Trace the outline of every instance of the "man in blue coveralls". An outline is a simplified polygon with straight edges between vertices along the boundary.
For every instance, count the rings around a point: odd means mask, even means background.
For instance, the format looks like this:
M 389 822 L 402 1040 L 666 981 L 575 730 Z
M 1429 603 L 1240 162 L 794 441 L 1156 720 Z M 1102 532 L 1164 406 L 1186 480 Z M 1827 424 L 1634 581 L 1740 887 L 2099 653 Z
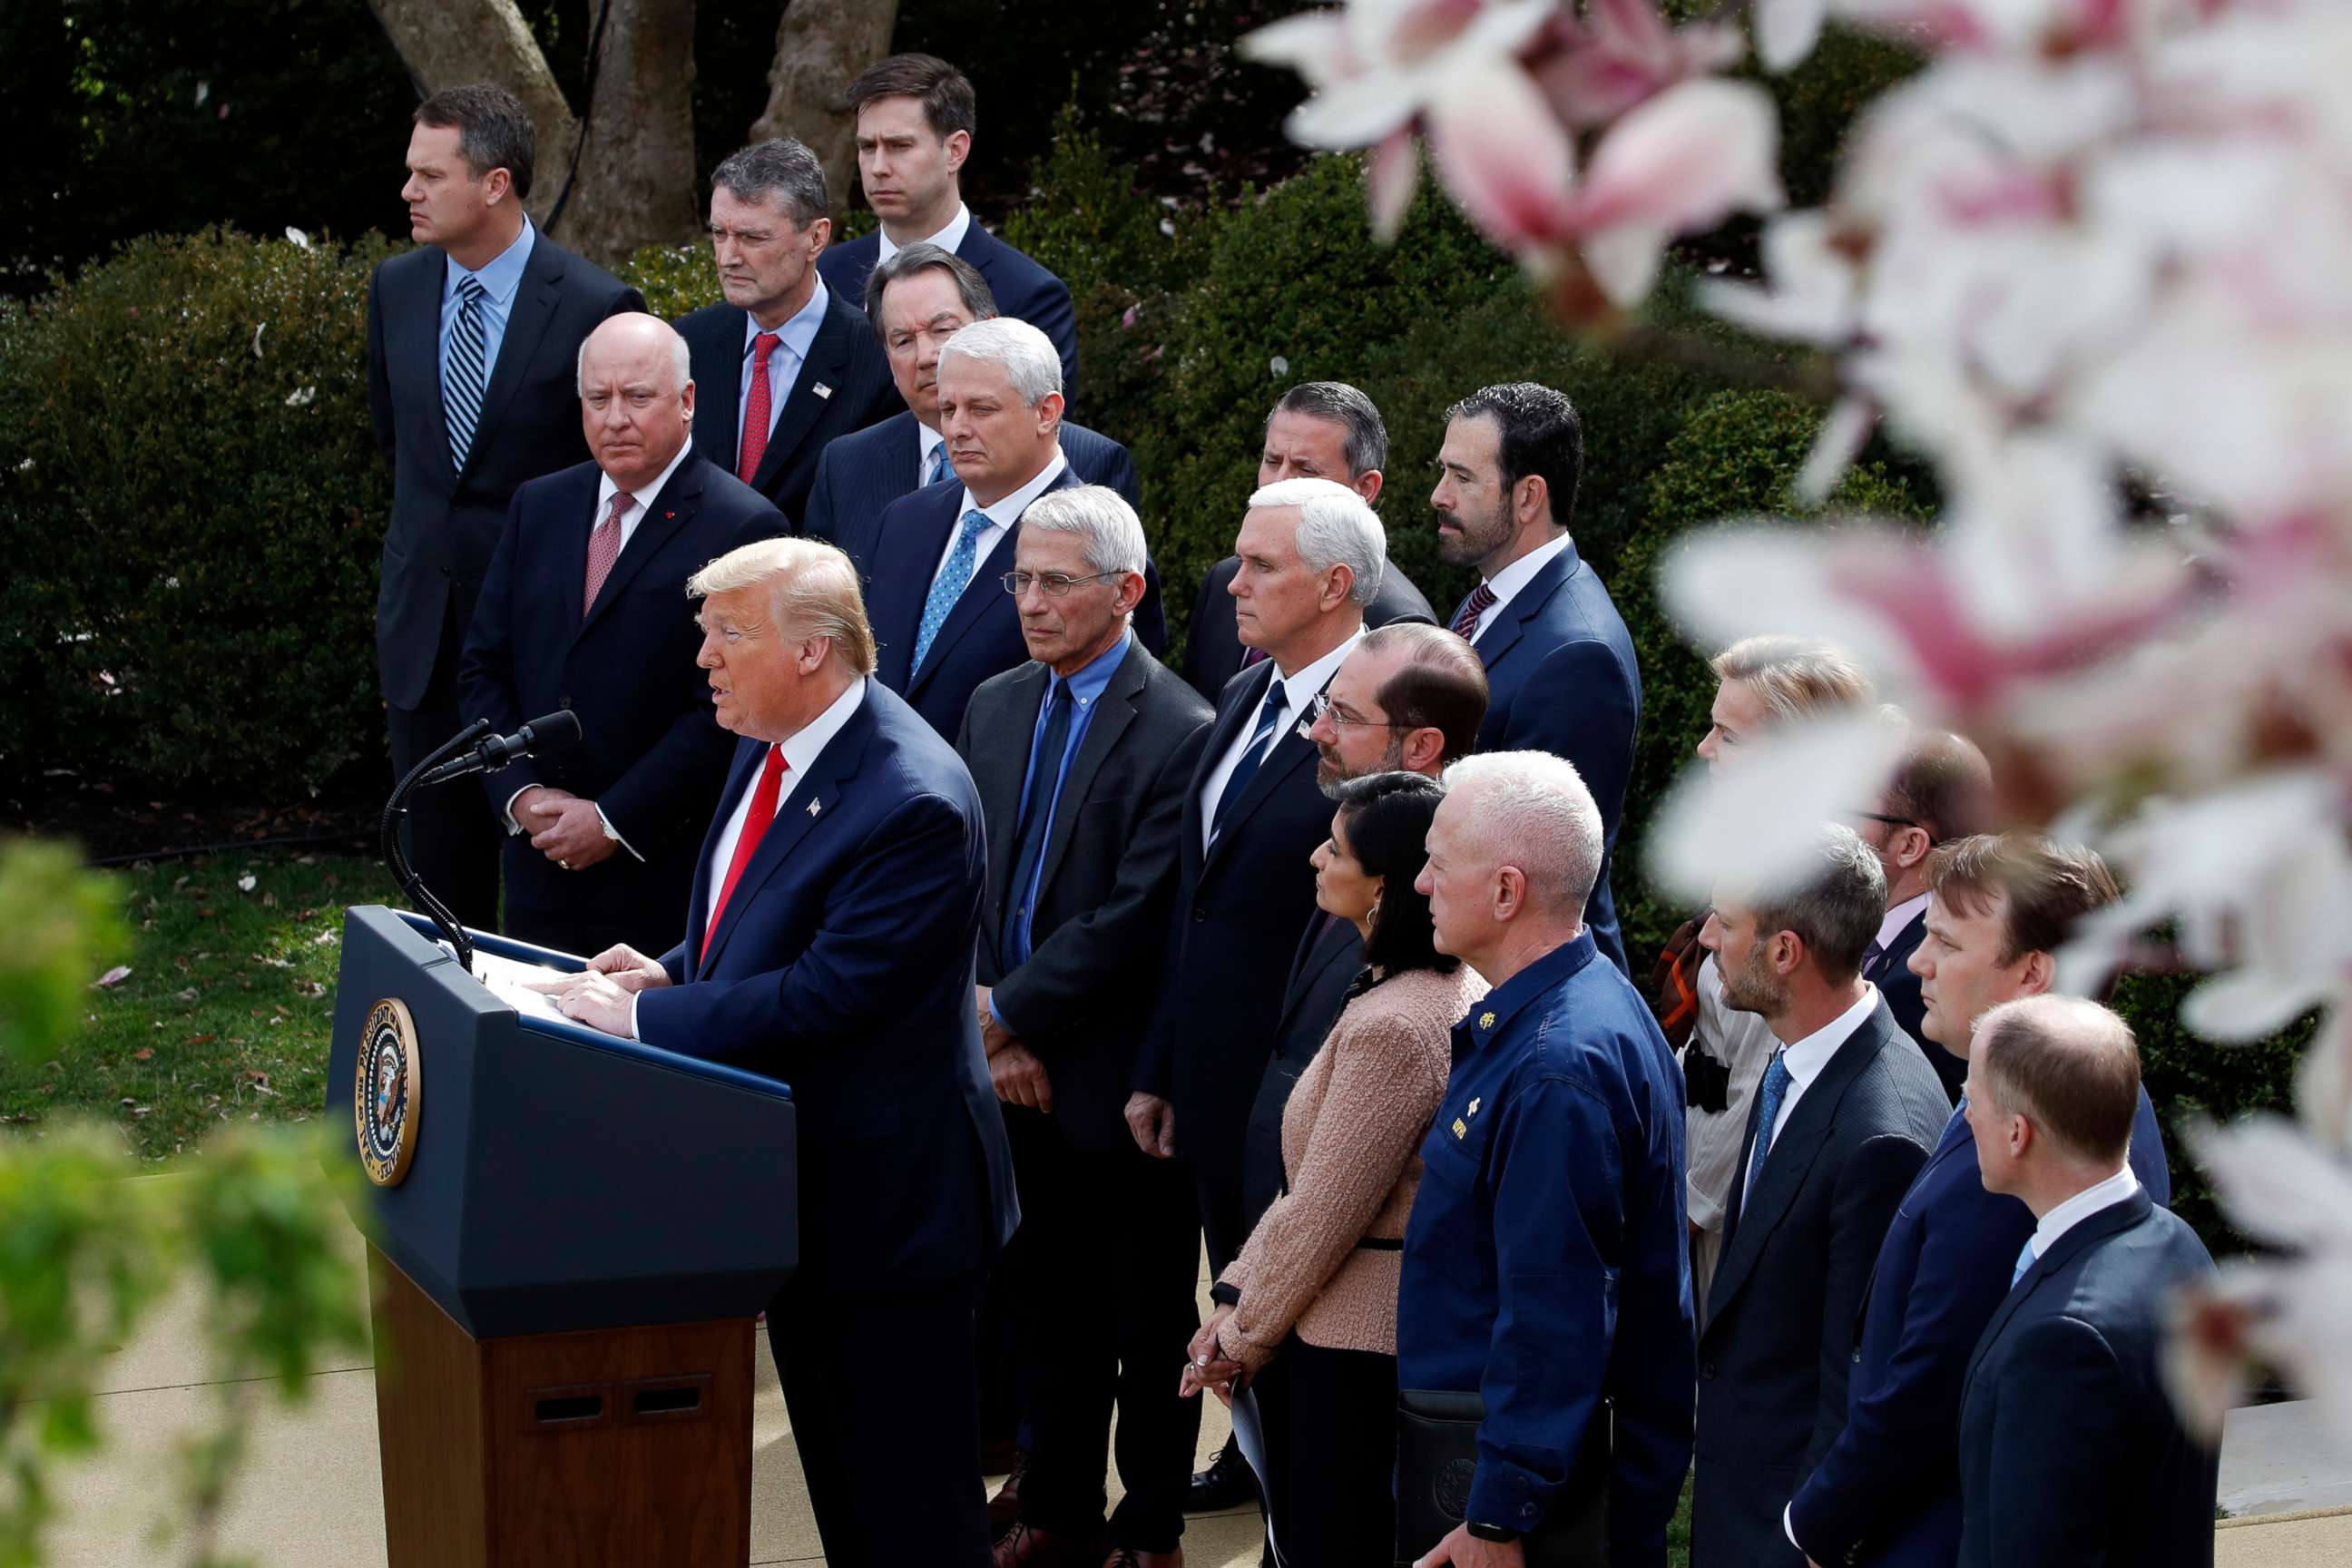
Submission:
M 1645 1003 L 1613 963 L 1599 960 L 1582 915 L 1603 854 L 1601 812 L 1572 764 L 1549 754 L 1523 751 L 1469 757 L 1450 768 L 1417 886 L 1431 900 L 1437 946 L 1473 966 L 1495 989 L 1455 1030 L 1451 1080 L 1422 1151 L 1425 1167 L 1405 1238 L 1399 1310 L 1400 1389 L 1480 1394 L 1476 1460 L 1462 1522 L 1420 1559 L 1421 1567 L 1520 1568 L 1528 1537 L 1549 1534 L 1606 1498 L 1606 1563 L 1643 1567 L 1665 1563 L 1665 1531 L 1691 1458 L 1695 1391 L 1694 1319 L 1686 1247 L 1684 1091 L 1679 1071 Z

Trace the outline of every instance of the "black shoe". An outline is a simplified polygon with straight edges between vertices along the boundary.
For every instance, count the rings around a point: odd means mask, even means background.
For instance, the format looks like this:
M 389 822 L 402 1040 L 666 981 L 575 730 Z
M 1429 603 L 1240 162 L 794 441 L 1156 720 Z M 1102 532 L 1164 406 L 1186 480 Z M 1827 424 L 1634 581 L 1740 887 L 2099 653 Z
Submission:
M 1229 1440 L 1208 1468 L 1192 1475 L 1183 1508 L 1187 1513 L 1223 1510 L 1259 1501 L 1260 1492 L 1256 1478 L 1235 1442 Z

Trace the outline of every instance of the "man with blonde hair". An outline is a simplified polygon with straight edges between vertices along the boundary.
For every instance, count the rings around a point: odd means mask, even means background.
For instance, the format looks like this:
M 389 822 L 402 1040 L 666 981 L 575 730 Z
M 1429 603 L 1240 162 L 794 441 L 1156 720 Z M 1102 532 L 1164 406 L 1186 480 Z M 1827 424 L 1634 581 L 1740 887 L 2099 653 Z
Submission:
M 771 1340 L 827 1559 L 846 1563 L 922 1563 L 976 1568 L 990 1557 L 980 1479 L 973 1318 L 983 1272 L 1017 1222 L 1009 1157 L 972 1005 L 975 948 L 986 875 L 982 807 L 970 776 L 947 743 L 873 676 L 876 647 L 849 559 L 832 545 L 779 538 L 732 550 L 691 578 L 717 722 L 742 739 L 699 858 L 684 940 L 657 960 L 624 945 L 597 954 L 585 973 L 551 984 L 564 1014 L 598 1029 L 689 1055 L 726 1059 L 791 1083 L 799 1114 L 799 1269 L 769 1308 Z

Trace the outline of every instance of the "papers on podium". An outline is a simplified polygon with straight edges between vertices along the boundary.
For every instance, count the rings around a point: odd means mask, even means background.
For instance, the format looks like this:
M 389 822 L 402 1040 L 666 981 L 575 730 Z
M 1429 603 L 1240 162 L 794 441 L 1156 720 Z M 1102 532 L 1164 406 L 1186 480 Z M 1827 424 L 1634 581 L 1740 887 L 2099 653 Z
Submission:
M 551 965 L 530 963 L 476 949 L 473 959 L 473 977 L 500 1001 L 524 1017 L 561 1023 L 571 1022 L 559 1011 L 551 996 L 530 988 L 529 982 L 541 982 L 565 973 Z M 455 949 L 445 939 L 436 944 L 455 957 Z

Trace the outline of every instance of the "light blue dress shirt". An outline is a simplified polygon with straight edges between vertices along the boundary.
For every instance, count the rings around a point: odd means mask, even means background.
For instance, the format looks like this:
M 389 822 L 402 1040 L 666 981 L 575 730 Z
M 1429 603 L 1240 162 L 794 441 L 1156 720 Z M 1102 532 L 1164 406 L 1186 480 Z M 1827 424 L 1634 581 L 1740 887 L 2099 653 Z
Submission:
M 463 278 L 473 276 L 483 287 L 484 364 L 488 378 L 495 376 L 499 354 L 513 302 L 535 242 L 535 228 L 526 216 L 521 232 L 504 252 L 478 270 L 470 273 L 453 259 L 446 260 L 440 312 L 438 342 L 441 372 L 446 378 L 448 350 L 460 306 L 458 286 Z
M 805 364 L 829 305 L 829 292 L 820 276 L 808 303 L 775 330 L 781 342 L 769 357 L 768 371 L 770 395 L 768 433 L 772 436 L 780 412 L 794 388 L 800 369 Z M 743 352 L 739 377 L 738 420 L 736 451 L 740 454 L 744 420 L 747 415 L 756 355 L 753 345 L 764 329 L 746 311 Z

